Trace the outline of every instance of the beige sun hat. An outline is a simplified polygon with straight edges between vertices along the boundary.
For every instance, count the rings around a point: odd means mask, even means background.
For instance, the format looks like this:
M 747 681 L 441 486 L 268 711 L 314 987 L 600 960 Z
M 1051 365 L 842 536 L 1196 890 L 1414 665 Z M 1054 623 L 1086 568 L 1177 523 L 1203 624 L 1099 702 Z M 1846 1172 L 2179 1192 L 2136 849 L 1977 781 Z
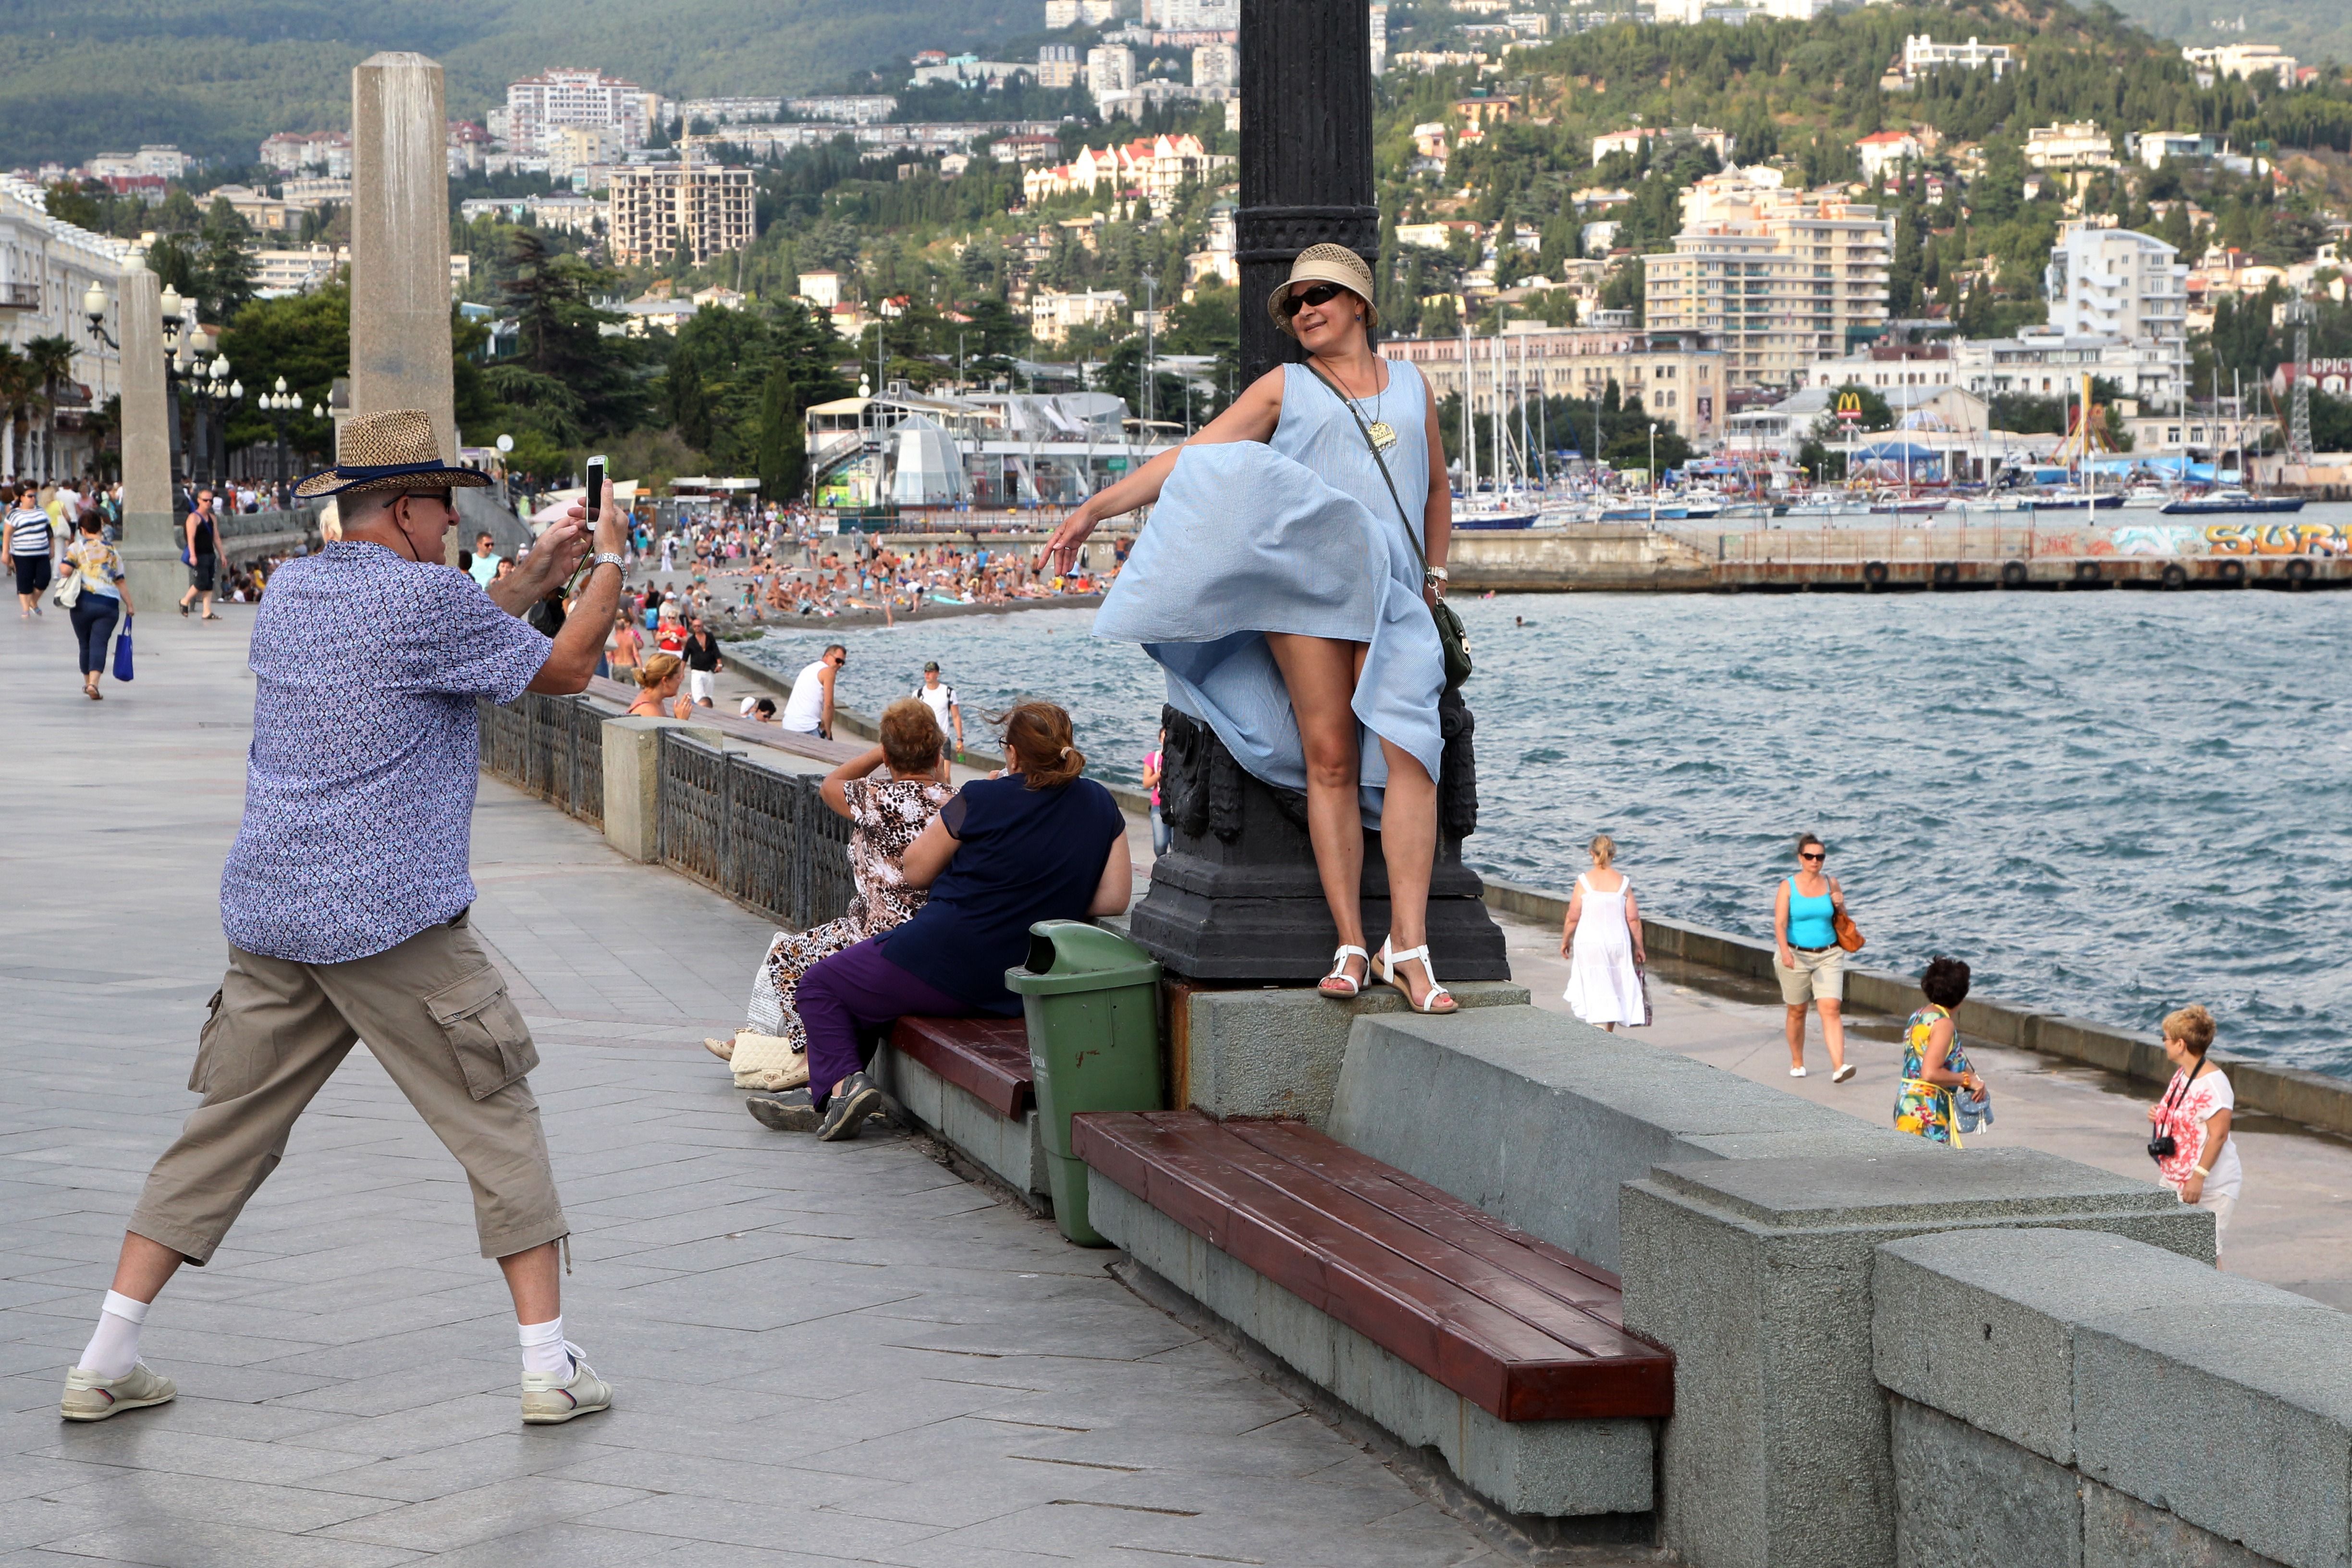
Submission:
M 479 471 L 442 461 L 428 415 L 424 410 L 396 409 L 350 417 L 340 429 L 337 465 L 308 476 L 295 488 L 296 496 L 308 499 L 391 489 L 421 490 L 445 487 L 487 487 L 494 481 Z
M 1284 298 L 1295 284 L 1303 281 L 1329 281 L 1355 292 L 1364 305 L 1366 326 L 1376 329 L 1380 321 L 1373 300 L 1374 282 L 1370 268 L 1360 256 L 1345 247 L 1330 243 L 1319 243 L 1306 247 L 1295 259 L 1288 277 L 1267 299 L 1267 310 L 1280 331 L 1294 335 L 1292 320 L 1280 310 Z

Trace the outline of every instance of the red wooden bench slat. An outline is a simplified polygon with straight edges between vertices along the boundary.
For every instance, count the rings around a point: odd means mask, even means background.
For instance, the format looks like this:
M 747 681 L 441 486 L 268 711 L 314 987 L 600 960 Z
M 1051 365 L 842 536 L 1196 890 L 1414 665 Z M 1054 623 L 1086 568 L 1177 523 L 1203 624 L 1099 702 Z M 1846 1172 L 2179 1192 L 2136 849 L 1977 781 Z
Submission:
M 1033 1103 L 1031 1061 L 1024 1019 L 991 1016 L 951 1018 L 908 1016 L 898 1019 L 890 1038 L 892 1047 L 945 1079 L 969 1091 L 1007 1120 L 1018 1120 Z
M 1226 1122 L 1223 1129 L 1256 1158 L 1242 1162 L 1251 1173 L 1271 1185 L 1283 1186 L 1368 1237 L 1468 1289 L 1584 1355 L 1597 1359 L 1646 1353 L 1650 1348 L 1589 1310 L 1587 1304 L 1614 1293 L 1581 1273 L 1555 1268 L 1549 1260 L 1481 1227 L 1461 1226 L 1454 1215 L 1415 1194 L 1402 1193 L 1383 1179 L 1388 1168 L 1296 1122 Z M 1296 1181 L 1303 1172 L 1312 1183 Z
M 1400 1192 L 1394 1201 L 1420 1204 L 1420 1222 L 1410 1223 L 1324 1173 L 1267 1151 L 1268 1135 L 1302 1154 L 1331 1142 L 1298 1124 L 1220 1123 L 1196 1111 L 1081 1116 L 1075 1123 L 1076 1152 L 1091 1166 L 1194 1233 L 1496 1415 L 1510 1420 L 1661 1415 L 1671 1413 L 1672 1362 L 1666 1352 L 1621 1333 L 1615 1310 L 1558 1297 L 1525 1277 L 1528 1271 L 1563 1277 L 1548 1247 L 1510 1269 L 1488 1255 L 1496 1233 L 1438 1212 L 1457 1200 Z M 1567 1270 L 1578 1296 L 1605 1288 L 1584 1270 Z M 1385 1166 L 1348 1167 L 1352 1181 Z
M 1466 1205 L 1298 1122 L 1274 1121 L 1230 1121 L 1223 1124 L 1243 1141 L 1313 1174 L 1402 1222 L 1434 1237 L 1622 1332 L 1615 1318 L 1622 1302 L 1618 1277 L 1471 1207 L 1481 1223 L 1465 1225 Z

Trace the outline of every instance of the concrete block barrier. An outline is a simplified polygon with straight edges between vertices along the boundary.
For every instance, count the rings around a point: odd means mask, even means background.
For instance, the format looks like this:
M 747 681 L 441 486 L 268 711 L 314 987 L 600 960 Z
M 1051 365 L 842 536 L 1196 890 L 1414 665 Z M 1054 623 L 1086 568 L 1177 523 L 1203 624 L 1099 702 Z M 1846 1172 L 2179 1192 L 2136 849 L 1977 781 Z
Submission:
M 961 1086 L 949 1081 L 902 1052 L 886 1046 L 875 1054 L 880 1084 L 924 1127 L 1042 1210 L 1050 1209 L 1046 1161 L 1036 1109 L 1029 1107 L 1016 1119 L 1009 1119 Z
M 1878 1247 L 1870 1307 L 1876 1378 L 1894 1397 L 1895 1459 L 1906 1563 L 2079 1563 L 2086 1565 L 2336 1568 L 2352 1561 L 2352 1317 L 2317 1301 L 2201 1266 L 2193 1254 L 2126 1237 L 2032 1228 L 1948 1232 L 1898 1240 Z M 1998 1557 L 1974 1554 L 1982 1517 L 1924 1500 L 1957 1487 L 2025 1489 L 2042 1498 L 2055 1485 L 2080 1499 L 2073 1510 L 2041 1507 L 2003 1521 Z
M 1606 1268 L 1619 1268 L 1621 1188 L 1660 1164 L 1780 1155 L 1914 1153 L 1920 1142 L 1701 1063 L 1549 1012 L 1522 1005 L 1430 1018 L 1407 1013 L 1359 1018 L 1353 1025 L 1327 1130 L 1339 1141 Z
M 1675 1352 L 1677 1407 L 1661 1442 L 1661 1523 L 1664 1541 L 1698 1568 L 1892 1568 L 1896 1557 L 1899 1500 L 1885 1397 L 1874 1370 L 1873 1270 L 1882 1244 L 1925 1233 L 1991 1227 L 2054 1227 L 2114 1234 L 2181 1253 L 2184 1269 L 2212 1259 L 2211 1217 L 2150 1183 L 2116 1176 L 2032 1150 L 1952 1151 L 1898 1137 L 1909 1149 L 1667 1165 L 1625 1188 L 1622 1215 L 1624 1326 Z
M 1339 1004 L 1304 988 L 1220 990 L 1178 982 L 1168 986 L 1171 1104 L 1195 1106 L 1213 1115 L 1301 1119 L 1321 1127 L 1328 1117 L 1353 1024 L 1360 1017 L 1410 1014 L 1402 995 L 1389 986 L 1370 987 L 1356 1000 Z M 1449 987 L 1464 1010 L 1526 1005 L 1530 1002 L 1527 988 L 1507 982 L 1462 982 Z

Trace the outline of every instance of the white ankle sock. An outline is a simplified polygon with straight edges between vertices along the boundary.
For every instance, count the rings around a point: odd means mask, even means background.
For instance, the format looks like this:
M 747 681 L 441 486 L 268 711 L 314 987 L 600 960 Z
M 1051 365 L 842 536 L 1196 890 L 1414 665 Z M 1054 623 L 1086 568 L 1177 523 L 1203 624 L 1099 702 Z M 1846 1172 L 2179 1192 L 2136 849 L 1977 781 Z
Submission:
M 114 1379 L 127 1374 L 137 1363 L 141 1329 L 151 1305 L 110 1290 L 106 1294 L 97 1329 L 77 1364 L 102 1378 Z
M 568 1377 L 574 1364 L 563 1338 L 562 1319 L 559 1316 L 544 1323 L 518 1325 L 524 1372 L 564 1375 Z

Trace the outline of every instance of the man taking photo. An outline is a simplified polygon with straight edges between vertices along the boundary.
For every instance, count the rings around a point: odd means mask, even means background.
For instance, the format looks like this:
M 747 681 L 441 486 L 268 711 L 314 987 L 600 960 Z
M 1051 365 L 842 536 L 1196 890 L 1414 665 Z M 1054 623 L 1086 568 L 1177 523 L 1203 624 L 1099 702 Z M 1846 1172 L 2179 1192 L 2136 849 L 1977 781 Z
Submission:
M 527 1424 L 559 1422 L 609 1406 L 613 1394 L 563 1339 L 557 1244 L 569 1237 L 528 1074 L 538 1053 L 499 973 L 468 928 L 470 821 L 478 781 L 477 699 L 510 703 L 526 690 L 568 694 L 584 689 L 618 605 L 620 528 L 607 487 L 595 535 L 596 561 L 561 633 L 551 640 L 520 618 L 532 603 L 566 581 L 589 546 L 582 507 L 550 527 L 523 565 L 483 591 L 444 563 L 455 487 L 488 484 L 487 476 L 441 462 L 426 413 L 400 409 L 350 418 L 341 434 L 341 462 L 302 481 L 298 496 L 337 498 L 342 537 L 275 572 L 255 617 L 249 659 L 257 688 L 243 822 L 224 869 L 220 907 L 230 963 L 203 1029 L 191 1084 L 204 1098 L 152 1172 L 131 1219 L 96 1332 L 68 1377 L 59 1410 L 66 1420 L 92 1421 L 173 1399 L 176 1387 L 138 1361 L 140 1329 L 157 1293 L 184 1261 L 203 1267 L 284 1152 L 296 1120 L 360 1039 L 468 1173 L 482 1256 L 498 1259 L 515 1305 L 522 1355 L 521 1415 Z

